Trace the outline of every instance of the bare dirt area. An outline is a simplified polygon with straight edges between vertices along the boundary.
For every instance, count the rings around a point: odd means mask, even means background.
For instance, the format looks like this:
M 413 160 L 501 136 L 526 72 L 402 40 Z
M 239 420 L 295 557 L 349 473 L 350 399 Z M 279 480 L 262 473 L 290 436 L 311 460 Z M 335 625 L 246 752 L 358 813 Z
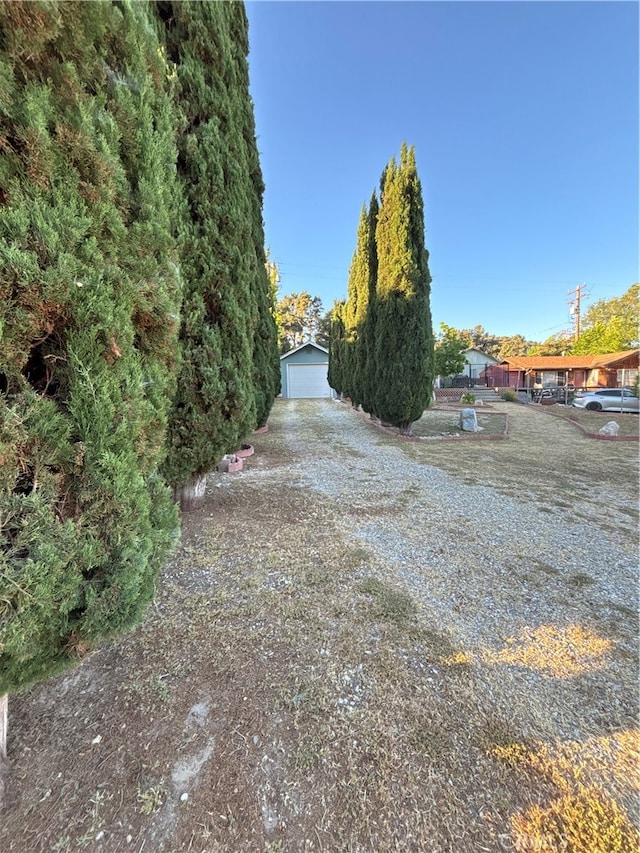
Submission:
M 629 853 L 638 849 L 638 635 L 637 603 L 638 444 L 594 441 L 566 422 L 529 407 L 495 403 L 491 409 L 508 418 L 507 438 L 494 441 L 402 441 L 381 432 L 338 402 L 276 401 L 267 434 L 251 437 L 256 451 L 239 474 L 210 474 L 205 507 L 184 517 L 182 543 L 160 578 L 156 602 L 140 629 L 97 650 L 76 669 L 10 698 L 8 797 L 0 821 L 1 851 L 162 851 L 166 853 L 234 851 L 575 851 L 579 853 Z

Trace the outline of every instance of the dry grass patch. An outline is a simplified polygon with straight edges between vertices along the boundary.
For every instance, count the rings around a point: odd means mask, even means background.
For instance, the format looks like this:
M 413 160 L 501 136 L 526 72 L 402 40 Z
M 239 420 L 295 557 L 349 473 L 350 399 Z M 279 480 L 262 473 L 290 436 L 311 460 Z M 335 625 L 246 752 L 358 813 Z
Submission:
M 548 413 L 558 417 L 562 417 L 573 423 L 577 424 L 590 434 L 596 434 L 604 425 L 613 420 L 619 425 L 619 435 L 632 436 L 638 436 L 640 425 L 639 414 L 612 412 L 594 412 L 572 407 L 554 407 L 553 411 Z
M 462 431 L 460 425 L 460 412 L 434 409 L 425 411 L 422 417 L 414 423 L 412 429 L 415 436 L 426 438 L 434 438 L 458 435 L 463 437 L 471 435 Z M 503 436 L 506 431 L 506 415 L 498 413 L 486 413 L 476 409 L 478 426 L 483 428 L 479 435 L 490 435 Z
M 639 765 L 638 733 L 623 732 L 609 738 L 598 738 L 586 743 L 568 743 L 555 747 L 544 744 L 495 746 L 494 754 L 511 765 L 527 768 L 552 786 L 553 793 L 545 803 L 537 804 L 513 815 L 511 820 L 515 849 L 526 851 L 542 850 L 550 853 L 565 850 L 575 853 L 629 853 L 640 848 L 640 835 L 612 794 L 617 793 L 620 799 L 633 807 L 635 793 L 628 786 Z
M 567 678 L 603 667 L 607 656 L 614 646 L 611 640 L 598 636 L 579 625 L 570 625 L 563 627 L 552 625 L 547 625 L 534 629 L 524 630 L 519 637 L 507 639 L 505 649 L 493 654 L 485 654 L 485 658 L 488 663 L 514 665 L 534 670 L 548 677 L 557 678 Z

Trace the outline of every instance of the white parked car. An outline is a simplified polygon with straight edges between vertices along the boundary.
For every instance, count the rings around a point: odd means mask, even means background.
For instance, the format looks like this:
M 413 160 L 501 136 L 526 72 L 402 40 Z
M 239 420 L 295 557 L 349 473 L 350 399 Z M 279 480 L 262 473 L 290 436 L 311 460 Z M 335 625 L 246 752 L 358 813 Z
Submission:
M 579 391 L 574 394 L 573 406 L 593 411 L 639 412 L 639 398 L 628 388 L 607 388 L 593 391 Z

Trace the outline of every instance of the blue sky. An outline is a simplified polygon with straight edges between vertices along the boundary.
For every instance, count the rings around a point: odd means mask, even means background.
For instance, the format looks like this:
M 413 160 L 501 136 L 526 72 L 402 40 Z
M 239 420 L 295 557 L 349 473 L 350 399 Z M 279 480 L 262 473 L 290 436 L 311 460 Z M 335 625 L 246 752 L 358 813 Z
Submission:
M 638 237 L 638 38 L 638 2 L 484 2 L 480 0 L 437 2 L 248 2 L 251 91 L 255 107 L 257 137 L 265 183 L 264 212 L 266 243 L 281 269 L 281 294 L 304 290 L 322 299 L 325 310 L 345 295 L 359 216 L 391 155 L 398 157 L 402 141 L 414 145 L 425 205 L 426 244 L 430 254 L 432 321 L 464 329 L 479 324 L 496 335 L 520 334 L 539 341 L 571 325 L 567 291 L 585 282 L 589 295 L 583 310 L 595 301 L 621 295 L 639 278 Z

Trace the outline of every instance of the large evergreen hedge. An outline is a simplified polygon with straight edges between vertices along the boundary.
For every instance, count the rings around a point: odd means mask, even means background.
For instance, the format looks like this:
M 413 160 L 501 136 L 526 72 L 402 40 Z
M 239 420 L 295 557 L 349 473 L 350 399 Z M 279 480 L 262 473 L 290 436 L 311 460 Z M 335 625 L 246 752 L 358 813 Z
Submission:
M 176 64 L 178 101 L 182 125 L 179 141 L 178 175 L 188 205 L 178 231 L 185 288 L 181 332 L 182 365 L 170 423 L 167 458 L 163 470 L 170 483 L 177 488 L 212 469 L 223 454 L 236 448 L 241 439 L 266 418 L 279 382 L 274 323 L 269 311 L 269 288 L 265 264 L 261 215 L 262 179 L 259 168 L 248 87 L 247 55 L 248 47 L 246 14 L 242 3 L 159 2 L 158 7 L 166 32 L 168 54 Z
M 155 31 L 152 10 L 146 3 L 9 3 L 0 5 L 0 462 L 0 694 L 52 673 L 85 652 L 99 638 L 133 624 L 153 594 L 155 574 L 176 532 L 177 520 L 169 490 L 156 473 L 162 457 L 168 402 L 174 396 L 180 292 L 172 232 L 176 197 L 174 112 L 168 92 L 172 74 Z
M 253 315 L 253 380 L 255 400 L 255 422 L 258 427 L 265 426 L 274 401 L 281 389 L 281 377 L 277 327 L 275 317 L 275 295 L 269 277 L 269 266 L 267 262 L 262 212 L 264 185 L 257 147 L 253 106 L 249 97 L 249 76 L 247 63 L 238 56 L 240 88 L 244 94 L 243 123 L 244 148 L 246 155 L 247 176 L 250 180 L 251 221 L 253 245 L 245 248 L 254 250 L 249 254 Z M 235 49 L 243 51 L 242 58 L 248 54 L 247 25 L 246 18 L 240 30 L 241 37 Z

